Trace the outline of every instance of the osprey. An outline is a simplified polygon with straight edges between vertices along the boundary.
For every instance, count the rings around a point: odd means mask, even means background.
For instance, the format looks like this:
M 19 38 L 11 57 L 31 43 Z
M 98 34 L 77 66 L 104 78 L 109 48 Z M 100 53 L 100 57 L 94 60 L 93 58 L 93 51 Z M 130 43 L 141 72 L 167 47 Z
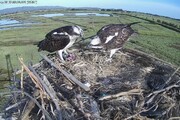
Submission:
M 57 51 L 59 55 L 61 60 L 64 62 L 63 53 L 68 54 L 67 51 L 67 49 L 71 47 L 75 42 L 78 38 L 83 37 L 83 31 L 81 27 L 77 26 L 64 26 L 53 30 L 46 34 L 45 39 L 39 42 L 38 45 L 39 48 L 38 51 L 44 50 L 49 52 L 53 52 Z
M 133 33 L 135 33 L 133 29 L 132 30 L 131 25 L 139 23 L 140 22 L 133 22 L 135 23 L 125 24 L 111 24 L 104 26 L 97 32 L 96 36 L 95 36 L 92 38 L 90 43 L 89 46 L 91 48 L 110 50 L 110 55 L 108 60 L 112 60 L 111 59 L 114 53 L 120 49 L 121 49 L 124 44 Z

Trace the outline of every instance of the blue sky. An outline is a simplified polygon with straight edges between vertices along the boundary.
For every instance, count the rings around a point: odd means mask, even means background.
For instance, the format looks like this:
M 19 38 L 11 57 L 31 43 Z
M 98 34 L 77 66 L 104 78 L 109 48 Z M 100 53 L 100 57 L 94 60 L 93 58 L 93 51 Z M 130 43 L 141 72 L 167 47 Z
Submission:
M 0 9 L 11 8 L 11 7 L 30 6 L 56 6 L 75 7 L 92 7 L 107 8 L 111 8 L 122 9 L 126 10 L 143 12 L 148 13 L 156 14 L 160 15 L 167 16 L 180 19 L 180 0 L 0 0 Z M 37 4 L 16 4 L 2 3 L 5 1 L 37 1 Z

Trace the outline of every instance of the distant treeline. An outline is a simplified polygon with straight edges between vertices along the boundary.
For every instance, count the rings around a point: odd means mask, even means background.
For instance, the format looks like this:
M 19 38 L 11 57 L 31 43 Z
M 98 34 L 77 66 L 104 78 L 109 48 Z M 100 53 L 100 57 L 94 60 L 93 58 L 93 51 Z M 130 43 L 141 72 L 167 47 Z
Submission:
M 163 21 L 158 19 L 156 21 L 159 23 L 165 24 L 171 26 L 175 27 L 180 29 L 180 25 L 175 24 L 166 22 L 167 21 Z
M 147 17 L 142 17 L 135 15 L 129 14 L 125 13 L 127 14 L 123 14 L 121 15 L 125 15 L 133 17 L 147 21 L 154 24 L 157 24 L 169 29 L 180 33 L 180 25 L 172 24 L 174 23 L 169 23 L 165 21 L 159 20 L 160 19 L 156 20 L 153 18 L 154 19 L 150 19 Z

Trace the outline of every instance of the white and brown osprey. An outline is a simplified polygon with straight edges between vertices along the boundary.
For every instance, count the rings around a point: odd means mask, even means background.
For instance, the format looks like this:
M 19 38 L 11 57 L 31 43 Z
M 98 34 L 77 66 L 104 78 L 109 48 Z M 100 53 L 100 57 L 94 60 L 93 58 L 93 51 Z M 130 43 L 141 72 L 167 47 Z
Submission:
M 64 61 L 63 54 L 64 51 L 67 55 L 67 49 L 71 47 L 75 42 L 78 38 L 83 37 L 83 31 L 81 27 L 74 25 L 76 26 L 65 26 L 55 29 L 51 31 L 47 34 L 46 33 L 45 39 L 39 42 L 38 45 L 39 48 L 38 51 L 44 50 L 49 52 L 53 52 L 57 51 L 59 55 L 61 60 Z
M 133 33 L 135 33 L 133 29 L 132 30 L 131 25 L 139 23 L 140 22 L 133 22 L 135 23 L 125 24 L 111 24 L 104 26 L 97 32 L 96 36 L 92 38 L 89 46 L 91 48 L 110 50 L 110 59 L 107 60 L 111 60 L 112 57 L 115 52 L 122 48 L 124 44 Z

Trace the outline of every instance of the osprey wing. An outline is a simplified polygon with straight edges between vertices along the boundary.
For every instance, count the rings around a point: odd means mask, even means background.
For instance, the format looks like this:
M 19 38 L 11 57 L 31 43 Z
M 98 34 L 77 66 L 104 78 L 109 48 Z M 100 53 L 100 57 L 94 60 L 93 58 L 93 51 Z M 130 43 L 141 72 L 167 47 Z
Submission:
M 59 34 L 56 32 L 51 32 L 47 34 L 44 40 L 40 41 L 38 45 L 40 51 L 41 50 L 45 50 L 49 52 L 52 52 L 63 49 L 64 48 L 69 44 L 70 40 L 68 35 L 60 33 Z
M 112 42 L 113 38 L 116 38 L 114 37 L 118 36 L 119 32 L 119 27 L 115 24 L 109 24 L 111 25 L 107 25 L 103 27 L 98 31 L 97 35 L 98 35 L 100 39 L 103 44 L 108 44 L 106 43 Z

